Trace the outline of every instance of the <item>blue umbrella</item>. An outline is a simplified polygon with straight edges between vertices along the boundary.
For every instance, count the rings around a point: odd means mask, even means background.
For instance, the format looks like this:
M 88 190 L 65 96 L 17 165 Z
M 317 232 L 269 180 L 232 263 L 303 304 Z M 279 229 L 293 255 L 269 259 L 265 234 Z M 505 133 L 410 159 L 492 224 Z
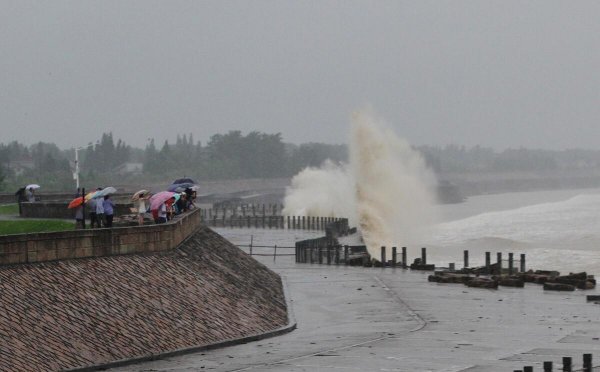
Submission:
M 173 184 L 168 187 L 167 190 L 173 192 L 179 192 L 185 190 L 186 188 L 190 188 L 195 185 L 192 183 L 181 183 L 179 184 Z

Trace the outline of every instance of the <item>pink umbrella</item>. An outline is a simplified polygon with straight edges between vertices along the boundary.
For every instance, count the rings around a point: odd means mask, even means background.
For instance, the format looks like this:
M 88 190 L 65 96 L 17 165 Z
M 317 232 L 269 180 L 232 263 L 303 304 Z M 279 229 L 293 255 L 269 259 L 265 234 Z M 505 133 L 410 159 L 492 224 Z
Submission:
M 149 199 L 150 203 L 150 209 L 153 210 L 157 210 L 160 206 L 160 205 L 164 203 L 175 195 L 175 192 L 163 191 L 154 195 Z

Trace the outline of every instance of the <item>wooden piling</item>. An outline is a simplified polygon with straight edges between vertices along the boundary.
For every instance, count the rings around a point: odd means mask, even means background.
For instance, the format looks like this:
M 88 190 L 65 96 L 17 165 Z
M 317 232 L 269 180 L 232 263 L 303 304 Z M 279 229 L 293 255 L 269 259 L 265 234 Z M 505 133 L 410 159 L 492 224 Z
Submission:
M 520 270 L 521 272 L 525 272 L 526 270 L 526 258 L 525 254 L 521 254 L 520 257 Z
M 449 271 L 454 272 L 455 270 L 455 263 L 449 263 Z
M 251 256 L 252 256 L 253 246 L 253 235 L 251 235 L 251 240 L 249 249 L 250 255 Z
M 531 366 L 524 366 L 523 368 L 523 372 L 533 372 L 533 367 Z
M 305 230 L 305 216 L 302 216 L 301 229 L 304 230 Z
M 403 247 L 401 248 L 402 250 L 401 254 L 402 256 L 402 267 L 406 269 L 407 267 L 407 247 Z
M 592 354 L 583 354 L 583 372 L 592 372 Z
M 563 372 L 572 372 L 572 358 L 570 357 L 564 357 L 562 358 Z
M 502 252 L 497 252 L 497 261 L 498 275 L 502 275 Z
M 427 263 L 426 247 L 422 247 L 421 250 L 421 265 L 426 265 Z
M 331 245 L 330 246 L 328 243 L 326 252 L 327 256 L 327 265 L 331 265 Z
M 395 267 L 396 267 L 397 261 L 397 247 L 392 247 L 392 266 Z
M 322 251 L 322 247 L 320 244 L 318 247 L 318 263 L 321 264 L 323 263 Z
M 463 267 L 466 268 L 470 267 L 469 266 L 469 252 L 468 250 L 464 250 L 463 254 L 464 256 L 464 263 Z
M 349 257 L 349 247 L 350 246 L 346 245 L 344 247 L 344 261 L 345 265 L 349 265 L 348 259 Z
M 490 275 L 491 273 L 491 253 L 489 252 L 485 252 L 485 264 L 486 274 Z
M 338 265 L 340 264 L 340 251 L 341 247 L 340 245 L 336 245 L 335 248 L 335 264 Z
M 514 265 L 513 257 L 513 253 L 508 253 L 508 265 L 509 275 L 513 275 L 513 263 Z
M 290 229 L 290 217 L 288 214 L 287 219 L 287 229 Z
M 545 361 L 544 360 L 543 365 L 544 372 L 552 372 L 553 370 L 553 362 L 551 361 Z
M 382 268 L 385 268 L 386 262 L 386 248 L 387 247 L 383 246 L 381 248 L 381 260 Z

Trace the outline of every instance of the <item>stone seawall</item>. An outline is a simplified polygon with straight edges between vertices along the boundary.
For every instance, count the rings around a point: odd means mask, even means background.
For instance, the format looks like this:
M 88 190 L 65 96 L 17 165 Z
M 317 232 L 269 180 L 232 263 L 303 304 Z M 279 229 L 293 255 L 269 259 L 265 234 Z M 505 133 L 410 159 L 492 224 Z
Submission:
M 286 306 L 280 278 L 207 227 L 201 227 L 176 249 L 170 251 L 0 266 L 0 370 L 13 370 L 17 371 L 73 369 L 105 364 L 120 360 L 145 357 L 189 347 L 199 346 L 271 331 L 285 325 L 287 321 Z
M 152 252 L 169 250 L 176 247 L 196 230 L 202 226 L 200 209 L 188 212 L 165 224 L 130 227 L 94 229 L 28 234 L 20 234 L 0 236 L 0 265 L 26 263 L 89 257 L 97 257 L 113 255 Z
M 41 201 L 33 203 L 25 202 L 21 203 L 20 216 L 26 218 L 47 218 L 70 219 L 74 219 L 75 214 L 75 210 L 67 208 L 69 202 L 63 201 Z M 115 216 L 118 216 L 132 213 L 130 209 L 134 206 L 130 203 L 118 203 L 115 205 L 114 212 Z M 85 212 L 87 220 L 89 217 L 90 207 L 86 205 Z

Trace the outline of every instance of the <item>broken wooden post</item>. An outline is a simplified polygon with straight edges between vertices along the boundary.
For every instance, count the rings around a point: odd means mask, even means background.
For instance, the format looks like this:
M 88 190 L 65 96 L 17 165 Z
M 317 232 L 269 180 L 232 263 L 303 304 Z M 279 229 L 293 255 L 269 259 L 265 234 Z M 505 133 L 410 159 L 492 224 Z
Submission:
M 381 248 L 381 257 L 380 255 L 381 260 L 382 268 L 385 268 L 386 262 L 386 248 L 387 247 L 383 246 Z
M 397 247 L 392 247 L 392 265 L 394 268 L 397 264 Z
M 523 367 L 523 372 L 533 372 L 533 367 L 531 366 L 527 366 Z
M 563 372 L 572 372 L 572 358 L 570 357 L 564 357 L 562 358 Z
M 422 247 L 421 252 L 421 263 L 422 265 L 426 265 L 427 264 L 426 257 L 426 247 Z
M 464 250 L 464 263 L 463 267 L 466 268 L 470 267 L 469 266 L 469 252 L 468 250 Z
M 553 362 L 551 361 L 545 361 L 544 360 L 543 365 L 544 372 L 552 372 L 553 370 Z
M 402 247 L 402 266 L 403 268 L 407 268 L 407 247 Z
M 327 252 L 326 250 L 327 256 L 327 265 L 331 265 L 331 245 L 328 244 L 327 247 Z
M 321 264 L 323 263 L 322 251 L 322 247 L 319 243 L 318 248 L 318 263 Z
M 454 272 L 455 270 L 455 263 L 449 263 L 449 271 Z
M 586 372 L 592 372 L 592 354 L 583 354 L 583 371 Z
M 491 253 L 489 252 L 485 252 L 485 264 L 486 274 L 490 275 L 491 273 Z
M 344 247 L 344 259 L 345 265 L 349 265 L 348 259 L 349 257 L 349 247 L 350 246 L 346 245 Z
M 502 275 L 502 252 L 497 252 L 497 263 L 498 275 Z
M 508 256 L 509 263 L 508 264 L 509 275 L 513 275 L 513 263 L 514 265 L 513 258 L 513 253 L 509 253 Z
M 340 264 L 340 253 L 341 245 L 336 245 L 335 248 L 335 264 L 338 265 Z
M 520 270 L 521 272 L 525 272 L 526 270 L 526 261 L 525 254 L 521 254 L 520 257 Z

